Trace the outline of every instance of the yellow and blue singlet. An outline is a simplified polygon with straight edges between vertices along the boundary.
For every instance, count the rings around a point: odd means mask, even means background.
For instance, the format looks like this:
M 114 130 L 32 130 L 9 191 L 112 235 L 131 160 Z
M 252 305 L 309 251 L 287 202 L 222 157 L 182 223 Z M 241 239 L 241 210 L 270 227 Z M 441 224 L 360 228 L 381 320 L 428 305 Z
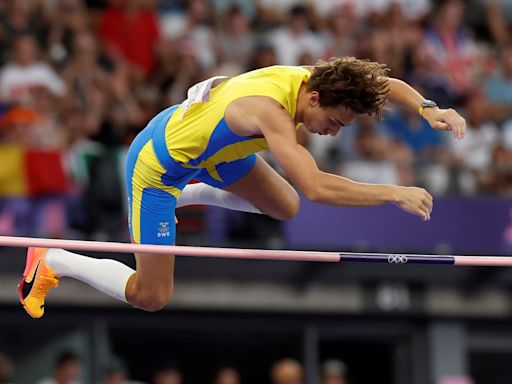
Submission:
M 268 96 L 279 102 L 292 118 L 295 116 L 298 92 L 301 84 L 309 79 L 310 71 L 300 67 L 274 66 L 253 71 L 227 79 L 209 91 L 207 101 L 188 105 L 184 108 L 185 103 L 167 108 L 154 117 L 133 141 L 128 152 L 126 168 L 126 182 L 128 201 L 130 234 L 133 242 L 149 244 L 174 244 L 175 238 L 174 212 L 179 195 L 190 180 L 195 179 L 215 187 L 222 189 L 240 179 L 252 169 L 256 159 L 255 153 L 269 148 L 265 139 L 240 136 L 231 131 L 224 118 L 225 109 L 233 101 L 244 96 Z

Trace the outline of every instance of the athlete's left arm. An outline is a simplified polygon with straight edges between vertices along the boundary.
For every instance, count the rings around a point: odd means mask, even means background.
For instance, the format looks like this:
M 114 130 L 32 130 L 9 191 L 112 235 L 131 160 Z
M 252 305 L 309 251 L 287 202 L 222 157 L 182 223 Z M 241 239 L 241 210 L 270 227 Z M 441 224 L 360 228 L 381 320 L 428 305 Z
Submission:
M 454 109 L 442 109 L 435 106 L 430 108 L 425 108 L 422 115 L 434 129 L 441 130 L 451 130 L 456 138 L 461 139 L 464 137 L 466 129 L 466 120 L 458 114 Z M 401 80 L 394 78 L 389 78 L 389 94 L 388 99 L 393 103 L 395 103 L 417 112 L 422 103 L 426 100 L 422 95 L 408 84 Z

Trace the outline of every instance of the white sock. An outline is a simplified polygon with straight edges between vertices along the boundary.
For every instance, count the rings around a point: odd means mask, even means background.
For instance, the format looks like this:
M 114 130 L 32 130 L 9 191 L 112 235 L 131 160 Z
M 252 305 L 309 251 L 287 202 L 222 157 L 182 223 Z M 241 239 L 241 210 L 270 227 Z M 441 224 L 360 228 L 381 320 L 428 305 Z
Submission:
M 252 204 L 230 192 L 210 186 L 204 183 L 199 183 L 195 184 L 190 184 L 185 187 L 177 201 L 177 208 L 190 205 L 210 205 L 217 206 L 233 210 L 261 214 L 261 211 L 256 208 Z
M 124 264 L 114 260 L 108 259 L 97 259 L 80 255 L 61 249 L 49 249 L 45 257 L 46 264 L 59 276 L 71 277 L 77 279 L 110 296 L 123 302 L 127 302 L 125 294 L 126 286 L 129 278 L 135 271 Z

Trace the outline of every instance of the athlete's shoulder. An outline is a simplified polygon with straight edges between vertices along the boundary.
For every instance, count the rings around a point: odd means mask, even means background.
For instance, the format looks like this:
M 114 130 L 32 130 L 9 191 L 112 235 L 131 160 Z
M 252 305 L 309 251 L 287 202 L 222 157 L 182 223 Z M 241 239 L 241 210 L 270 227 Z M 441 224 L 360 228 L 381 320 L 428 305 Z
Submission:
M 307 67 L 295 66 L 273 65 L 275 66 L 271 66 L 262 68 L 247 72 L 235 77 L 235 79 L 238 78 L 242 79 L 259 78 L 273 76 L 279 77 L 294 76 L 292 75 L 306 76 L 310 74 L 311 72 Z
M 291 66 L 271 66 L 246 73 L 232 78 L 228 80 L 215 92 L 215 99 L 224 101 L 224 105 L 242 97 L 254 96 L 255 97 L 266 97 L 277 101 L 278 105 L 284 108 L 291 116 L 295 116 L 296 106 L 296 101 L 301 85 L 308 80 L 310 73 L 308 70 L 301 67 Z M 267 103 L 271 101 L 265 99 L 261 99 L 261 103 Z

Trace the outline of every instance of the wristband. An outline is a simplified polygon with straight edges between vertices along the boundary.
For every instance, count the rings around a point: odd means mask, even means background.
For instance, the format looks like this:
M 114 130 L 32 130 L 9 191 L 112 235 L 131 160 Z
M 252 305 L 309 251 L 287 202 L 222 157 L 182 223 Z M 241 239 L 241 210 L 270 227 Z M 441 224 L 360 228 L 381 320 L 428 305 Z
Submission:
M 424 100 L 420 105 L 418 108 L 418 111 L 419 115 L 423 117 L 424 109 L 429 108 L 433 108 L 438 106 L 437 103 L 431 100 Z

